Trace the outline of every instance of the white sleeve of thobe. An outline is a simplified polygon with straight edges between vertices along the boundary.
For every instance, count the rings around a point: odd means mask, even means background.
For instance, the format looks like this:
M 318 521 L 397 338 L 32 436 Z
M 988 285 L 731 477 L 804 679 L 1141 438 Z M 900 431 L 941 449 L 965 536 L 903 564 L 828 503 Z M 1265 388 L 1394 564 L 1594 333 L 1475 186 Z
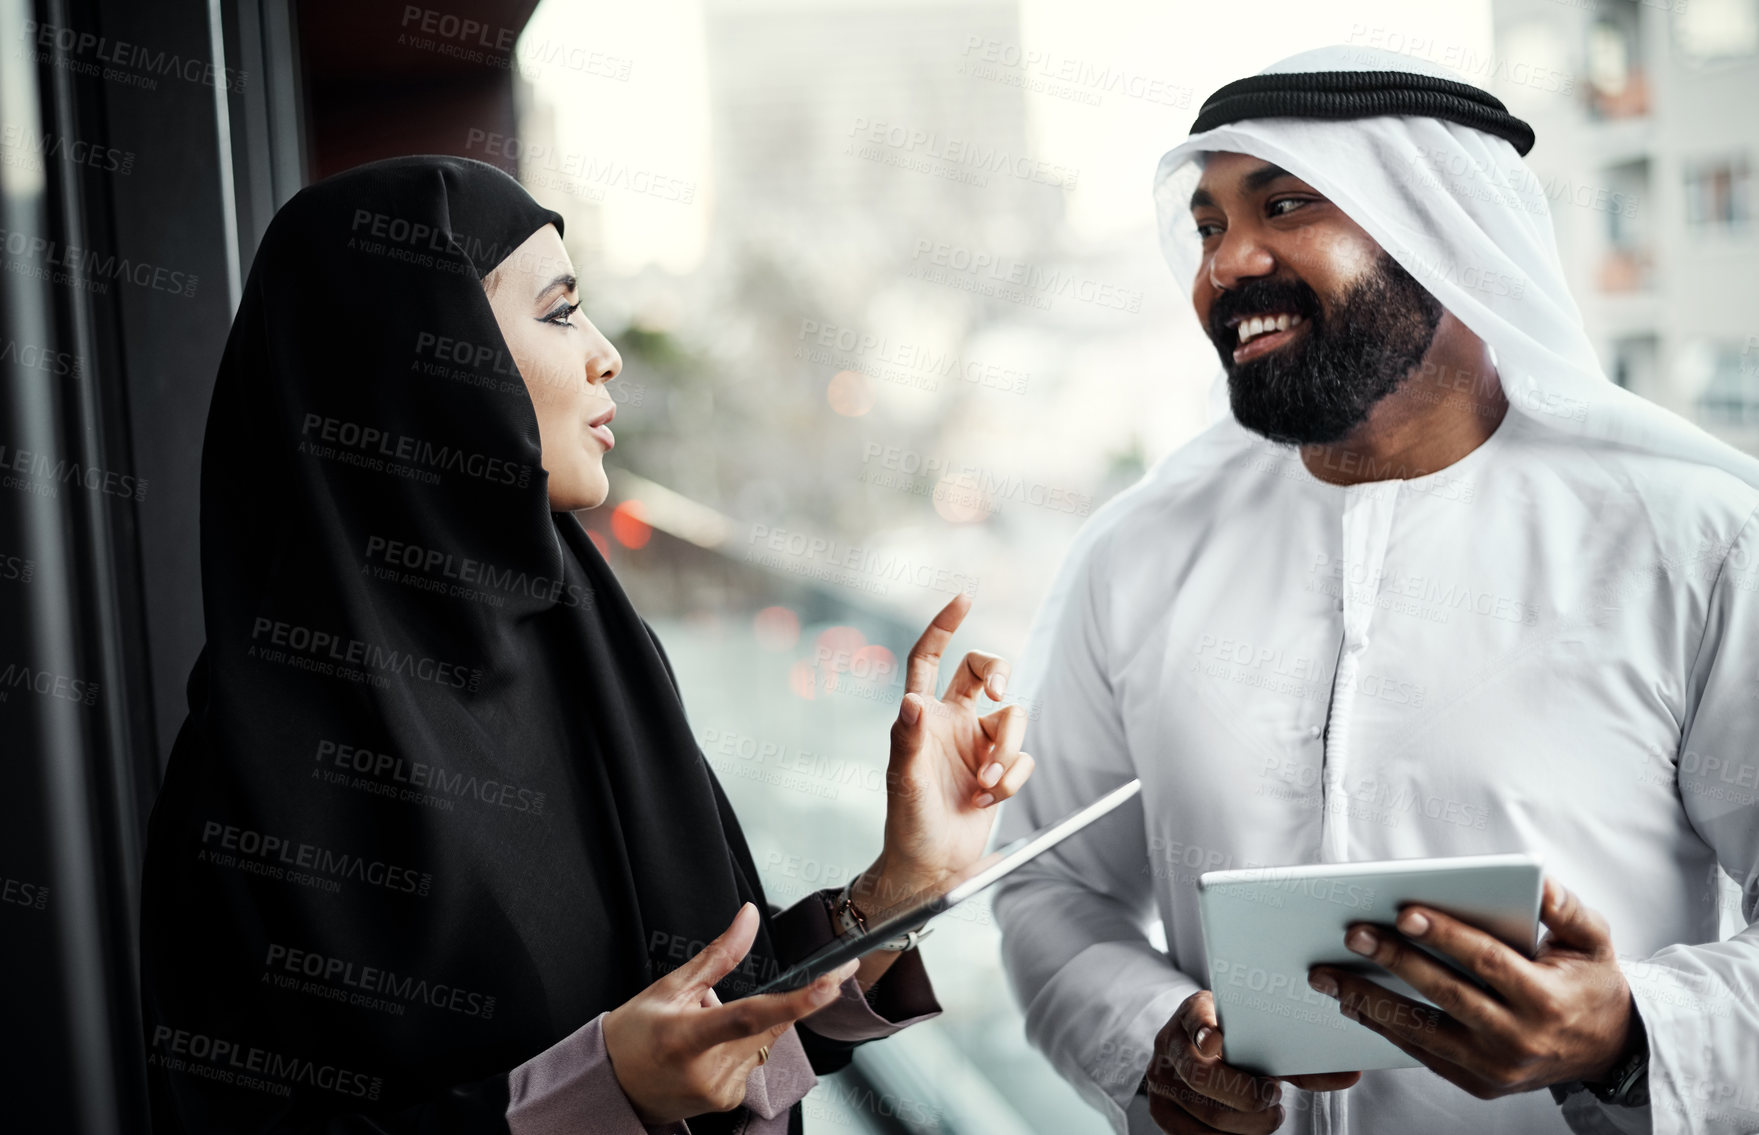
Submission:
M 1697 697 L 1682 730 L 1682 742 L 1674 764 L 1681 803 L 1690 822 L 1741 889 L 1745 929 L 1727 941 L 1670 945 L 1648 958 L 1621 962 L 1650 1041 L 1649 1116 L 1655 1135 L 1731 1135 L 1759 1130 L 1759 867 L 1759 539 L 1759 537 L 1759 512 L 1743 526 L 1725 557 L 1712 593 L 1705 630 L 1690 679 Z
M 1003 933 L 1004 964 L 1025 1014 L 1026 1035 L 1066 1080 L 1120 1132 L 1127 1130 L 1126 1111 L 1149 1062 L 1155 1036 L 1184 999 L 1201 987 L 1173 965 L 1145 934 L 1154 908 L 1142 806 L 1138 797 L 1084 832 L 1000 883 L 994 909 Z M 1024 747 L 1038 764 L 1024 791 L 1005 806 L 1000 836 L 1008 840 L 1067 814 L 1135 775 L 1108 669 L 1105 600 L 1091 584 L 1108 544 L 1102 541 L 1072 565 L 1033 632 L 1052 641 L 1029 644 L 1027 653 L 1046 660 L 1029 693 L 1031 714 Z

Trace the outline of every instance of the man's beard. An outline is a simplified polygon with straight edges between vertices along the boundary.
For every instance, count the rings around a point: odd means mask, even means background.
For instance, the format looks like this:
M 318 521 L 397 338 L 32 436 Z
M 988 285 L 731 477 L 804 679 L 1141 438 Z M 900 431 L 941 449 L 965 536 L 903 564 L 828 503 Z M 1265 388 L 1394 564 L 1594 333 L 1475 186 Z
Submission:
M 1373 407 L 1396 389 L 1417 368 L 1432 342 L 1445 309 L 1383 249 L 1374 268 L 1350 289 L 1329 315 L 1322 313 L 1317 295 L 1301 280 L 1266 278 L 1221 293 L 1211 307 L 1209 333 L 1226 370 L 1233 413 L 1242 425 L 1274 441 L 1291 444 L 1326 444 L 1341 441 L 1366 422 Z M 1231 357 L 1238 344 L 1238 330 L 1224 325 L 1230 315 L 1268 312 L 1299 314 L 1306 329 L 1294 342 L 1237 366 Z

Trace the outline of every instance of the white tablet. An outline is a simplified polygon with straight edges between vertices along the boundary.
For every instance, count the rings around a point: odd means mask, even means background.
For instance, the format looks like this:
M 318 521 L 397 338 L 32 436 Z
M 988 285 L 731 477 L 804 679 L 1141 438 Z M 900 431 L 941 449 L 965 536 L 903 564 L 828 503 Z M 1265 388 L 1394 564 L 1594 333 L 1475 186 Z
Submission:
M 1536 949 L 1543 876 L 1539 858 L 1524 854 L 1496 855 L 1323 864 L 1210 872 L 1199 877 L 1198 895 L 1210 980 L 1223 1040 L 1223 1062 L 1257 1074 L 1277 1076 L 1418 1066 L 1417 1061 L 1366 1027 L 1341 1015 L 1338 1001 L 1309 988 L 1309 968 L 1322 964 L 1365 975 L 1388 988 L 1426 1005 L 1430 1002 L 1388 971 L 1344 947 L 1346 927 L 1361 921 L 1391 927 L 1404 904 L 1419 902 L 1478 926 L 1530 958 Z
M 867 931 L 840 937 L 753 990 L 753 995 L 793 990 L 853 959 L 860 958 L 896 936 L 921 927 L 935 917 L 984 890 L 1058 844 L 1107 815 L 1140 792 L 1142 783 L 1134 778 L 1076 812 L 998 848 L 978 860 L 940 893 L 910 896 L 891 908 L 871 913 Z

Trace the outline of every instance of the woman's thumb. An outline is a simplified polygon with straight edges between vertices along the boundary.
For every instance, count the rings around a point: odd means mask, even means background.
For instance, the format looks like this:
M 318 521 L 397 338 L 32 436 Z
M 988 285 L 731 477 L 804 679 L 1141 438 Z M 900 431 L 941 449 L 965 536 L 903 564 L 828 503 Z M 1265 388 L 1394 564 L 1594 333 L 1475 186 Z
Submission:
M 744 958 L 753 942 L 758 924 L 756 907 L 747 901 L 741 907 L 728 927 L 685 966 L 691 988 L 711 987 L 733 970 Z
M 914 755 L 921 745 L 922 723 L 922 701 L 919 695 L 908 692 L 901 701 L 899 714 L 891 729 L 891 747 L 893 757 Z

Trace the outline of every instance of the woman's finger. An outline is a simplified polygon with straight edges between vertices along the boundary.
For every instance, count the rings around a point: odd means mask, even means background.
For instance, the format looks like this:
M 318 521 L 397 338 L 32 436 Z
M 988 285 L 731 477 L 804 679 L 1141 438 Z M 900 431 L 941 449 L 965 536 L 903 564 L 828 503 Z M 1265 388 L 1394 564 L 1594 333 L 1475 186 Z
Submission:
M 737 1075 L 741 1078 L 748 1077 L 752 1069 L 768 1062 L 769 1057 L 764 1057 L 760 1050 L 767 1047 L 773 1050 L 787 1032 L 796 1026 L 793 1020 L 780 1023 L 753 1036 L 728 1042 L 722 1048 L 737 1064 Z
M 669 992 L 695 1001 L 700 1000 L 703 989 L 714 985 L 734 969 L 746 955 L 754 939 L 759 922 L 755 905 L 748 902 L 743 904 L 728 927 L 694 957 L 655 984 L 667 986 Z
M 966 593 L 957 594 L 936 616 L 907 655 L 906 692 L 915 692 L 926 698 L 933 698 L 938 679 L 939 662 L 952 636 L 969 610 L 971 599 Z
M 943 701 L 972 704 L 980 692 L 986 693 L 992 701 L 999 701 L 1004 694 L 1011 668 L 1005 660 L 997 655 L 980 651 L 970 651 L 964 657 L 961 664 L 954 673 L 942 698 Z
M 702 1050 L 718 1045 L 760 1037 L 779 1027 L 786 1027 L 835 1001 L 843 981 L 856 972 L 859 963 L 852 961 L 798 990 L 780 994 L 755 995 L 697 1014 L 692 1022 L 695 1047 Z
M 908 691 L 902 698 L 898 715 L 893 724 L 890 734 L 891 759 L 894 769 L 898 767 L 897 762 L 910 762 L 920 752 L 927 727 L 922 718 L 923 708 L 926 703 L 923 695 Z
M 971 754 L 966 760 L 974 760 L 976 766 L 971 769 L 983 790 L 990 793 L 995 800 L 1005 798 L 994 792 L 994 788 L 1015 765 L 1020 755 L 1019 748 L 1024 738 L 1028 715 L 1023 706 L 1011 705 L 979 719 L 980 728 L 992 743 L 988 751 Z
M 988 790 L 988 794 L 993 797 L 993 802 L 998 803 L 1015 795 L 1025 783 L 1035 767 L 1035 761 L 1029 754 L 1019 753 L 1012 762 L 1002 780 Z

